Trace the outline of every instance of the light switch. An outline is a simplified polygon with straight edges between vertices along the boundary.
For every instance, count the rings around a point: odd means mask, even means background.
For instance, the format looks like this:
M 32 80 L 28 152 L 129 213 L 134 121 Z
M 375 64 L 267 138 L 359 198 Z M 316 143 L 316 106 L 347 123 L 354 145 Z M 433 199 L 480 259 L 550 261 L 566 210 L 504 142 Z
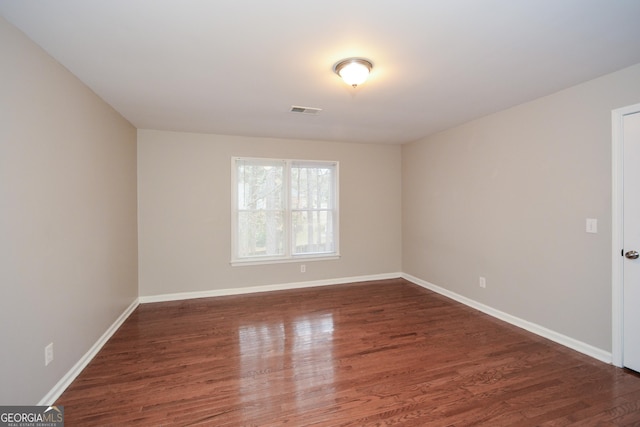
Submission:
M 597 233 L 597 219 L 591 218 L 587 218 L 586 221 L 586 232 L 589 233 Z

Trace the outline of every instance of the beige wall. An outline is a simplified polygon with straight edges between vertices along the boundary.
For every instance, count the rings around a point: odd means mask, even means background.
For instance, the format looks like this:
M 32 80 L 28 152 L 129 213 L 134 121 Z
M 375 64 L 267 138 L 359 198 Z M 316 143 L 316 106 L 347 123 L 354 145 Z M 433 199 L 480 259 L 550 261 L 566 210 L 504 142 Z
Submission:
M 141 296 L 270 285 L 399 272 L 401 265 L 401 150 L 399 146 L 355 144 L 225 136 L 144 130 L 138 130 L 139 246 L 139 287 Z M 341 260 L 305 262 L 307 273 L 300 273 L 300 263 L 230 267 L 231 235 L 231 156 L 247 156 L 340 161 L 340 242 Z
M 403 272 L 479 302 L 607 351 L 611 348 L 611 109 L 640 102 L 640 64 L 632 67 L 466 124 L 403 147 Z M 598 234 L 586 234 L 585 218 L 598 218 Z M 487 289 L 478 287 L 479 275 L 487 278 Z
M 136 187 L 135 129 L 65 69 L 4 20 L 0 20 L 0 189 L 0 404 L 37 404 L 88 350 L 137 296 Z M 44 346 L 54 342 L 54 360 L 48 367 L 44 366 Z

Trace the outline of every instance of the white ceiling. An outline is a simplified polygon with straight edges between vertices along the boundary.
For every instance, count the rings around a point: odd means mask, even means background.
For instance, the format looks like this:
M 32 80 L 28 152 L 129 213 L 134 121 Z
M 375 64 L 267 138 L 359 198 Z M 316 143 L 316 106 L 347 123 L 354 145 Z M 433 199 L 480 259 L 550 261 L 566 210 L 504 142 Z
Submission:
M 0 14 L 27 34 L 138 128 L 238 135 L 397 144 L 412 141 L 447 128 L 620 69 L 640 62 L 640 0 L 138 0 L 0 0 Z M 356 89 L 348 87 L 331 70 L 336 62 L 350 56 L 366 57 L 375 64 L 370 80 Z M 288 112 L 292 105 L 323 108 L 321 113 L 312 116 Z

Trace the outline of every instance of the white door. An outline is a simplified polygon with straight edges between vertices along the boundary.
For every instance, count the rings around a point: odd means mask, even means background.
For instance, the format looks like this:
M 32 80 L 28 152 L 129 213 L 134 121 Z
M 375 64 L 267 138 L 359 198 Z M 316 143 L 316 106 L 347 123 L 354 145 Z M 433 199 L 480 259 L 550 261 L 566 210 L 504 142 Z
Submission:
M 624 257 L 623 266 L 623 365 L 635 371 L 640 371 L 640 112 L 623 116 L 623 249 Z

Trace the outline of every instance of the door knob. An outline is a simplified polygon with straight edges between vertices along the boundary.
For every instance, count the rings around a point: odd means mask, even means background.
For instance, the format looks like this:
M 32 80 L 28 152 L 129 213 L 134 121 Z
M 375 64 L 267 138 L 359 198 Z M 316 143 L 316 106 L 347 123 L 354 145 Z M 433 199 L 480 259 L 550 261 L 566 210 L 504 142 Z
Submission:
M 629 259 L 636 259 L 640 257 L 640 255 L 637 251 L 633 250 L 625 253 L 625 257 Z

